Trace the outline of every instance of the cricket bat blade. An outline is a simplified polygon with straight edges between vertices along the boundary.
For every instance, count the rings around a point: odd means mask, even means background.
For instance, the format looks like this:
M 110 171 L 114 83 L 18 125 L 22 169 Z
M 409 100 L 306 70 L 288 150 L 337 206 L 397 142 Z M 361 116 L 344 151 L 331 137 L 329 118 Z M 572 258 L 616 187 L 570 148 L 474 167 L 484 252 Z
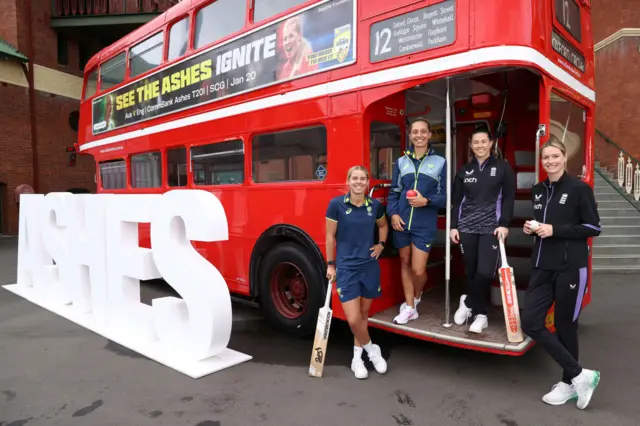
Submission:
M 501 260 L 501 267 L 499 270 L 500 288 L 507 335 L 509 342 L 514 343 L 518 343 L 524 340 L 521 324 L 519 306 L 516 289 L 513 268 L 508 265 L 503 241 L 499 237 L 499 241 Z
M 318 378 L 322 377 L 324 365 L 326 357 L 326 352 L 332 317 L 332 309 L 330 308 L 330 304 L 332 288 L 332 283 L 329 281 L 326 298 L 324 307 L 320 307 L 316 328 L 309 369 L 309 376 Z

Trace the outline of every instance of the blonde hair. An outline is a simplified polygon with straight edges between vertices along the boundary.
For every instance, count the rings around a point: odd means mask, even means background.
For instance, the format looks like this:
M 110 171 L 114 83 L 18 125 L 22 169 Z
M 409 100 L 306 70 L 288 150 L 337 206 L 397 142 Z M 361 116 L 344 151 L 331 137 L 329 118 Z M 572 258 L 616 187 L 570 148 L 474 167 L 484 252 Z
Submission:
M 368 170 L 363 166 L 359 165 L 356 165 L 351 167 L 348 171 L 347 176 L 347 182 L 350 180 L 352 173 L 359 170 L 364 172 L 367 178 L 367 180 L 370 180 L 370 175 Z
M 551 147 L 559 149 L 566 158 L 566 148 L 563 142 L 559 141 L 558 139 L 552 138 L 547 141 L 542 147 L 540 153 L 541 151 L 541 156 L 544 149 Z

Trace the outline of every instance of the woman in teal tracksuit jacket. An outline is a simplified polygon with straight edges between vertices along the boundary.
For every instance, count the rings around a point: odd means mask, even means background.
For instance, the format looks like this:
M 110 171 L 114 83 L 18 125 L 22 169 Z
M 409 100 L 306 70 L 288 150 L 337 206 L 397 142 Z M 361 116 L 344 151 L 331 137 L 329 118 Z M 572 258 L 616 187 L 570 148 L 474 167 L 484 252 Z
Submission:
M 387 212 L 392 224 L 394 246 L 398 248 L 402 266 L 401 270 L 405 301 L 402 305 L 399 313 L 394 319 L 394 323 L 403 324 L 418 318 L 417 308 L 422 292 L 427 280 L 426 269 L 430 249 L 437 233 L 438 210 L 444 208 L 446 203 L 446 161 L 429 146 L 429 140 L 431 136 L 430 123 L 426 120 L 421 118 L 413 121 L 410 128 L 410 137 L 413 147 L 408 150 L 398 159 L 393 168 L 392 185 L 388 198 Z M 411 190 L 416 191 L 415 195 L 406 193 Z

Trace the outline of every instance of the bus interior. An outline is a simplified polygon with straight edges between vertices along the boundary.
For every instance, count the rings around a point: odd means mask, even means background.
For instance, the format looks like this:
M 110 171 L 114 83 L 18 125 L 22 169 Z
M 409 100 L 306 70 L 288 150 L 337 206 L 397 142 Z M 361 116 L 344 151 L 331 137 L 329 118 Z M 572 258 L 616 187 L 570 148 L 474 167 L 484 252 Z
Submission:
M 372 181 L 371 186 L 390 183 L 393 164 L 409 145 L 408 123 L 417 116 L 427 118 L 431 125 L 432 137 L 430 142 L 436 153 L 446 158 L 447 131 L 451 132 L 451 172 L 453 177 L 458 169 L 469 161 L 468 139 L 476 126 L 483 125 L 491 130 L 497 149 L 494 155 L 506 159 L 514 169 L 517 191 L 513 218 L 506 246 L 507 256 L 514 270 L 520 305 L 529 277 L 531 248 L 533 240 L 521 231 L 524 221 L 532 216 L 531 189 L 535 180 L 536 135 L 540 121 L 540 90 L 542 79 L 536 71 L 520 68 L 502 68 L 458 75 L 449 80 L 449 95 L 451 110 L 451 130 L 446 127 L 447 79 L 434 80 L 384 98 L 371 105 L 365 113 L 365 131 L 369 132 Z M 452 345 L 472 346 L 492 351 L 519 353 L 525 351 L 531 340 L 527 338 L 521 343 L 508 343 L 497 274 L 489 294 L 489 326 L 481 335 L 468 332 L 469 323 L 458 327 L 452 319 L 467 284 L 458 244 L 451 243 L 450 252 L 449 312 L 447 325 L 445 272 L 446 214 L 444 208 L 439 213 L 438 236 L 429 257 L 427 272 L 428 280 L 418 310 L 421 317 L 404 325 L 393 324 L 393 320 L 404 300 L 400 278 L 399 262 L 394 262 L 389 275 L 385 280 L 391 288 L 383 288 L 383 297 L 372 306 L 370 325 L 406 334 L 417 335 L 426 340 L 444 341 Z M 380 188 L 372 190 L 372 196 L 386 203 L 387 188 Z M 392 247 L 391 227 L 384 256 L 397 256 L 397 251 Z

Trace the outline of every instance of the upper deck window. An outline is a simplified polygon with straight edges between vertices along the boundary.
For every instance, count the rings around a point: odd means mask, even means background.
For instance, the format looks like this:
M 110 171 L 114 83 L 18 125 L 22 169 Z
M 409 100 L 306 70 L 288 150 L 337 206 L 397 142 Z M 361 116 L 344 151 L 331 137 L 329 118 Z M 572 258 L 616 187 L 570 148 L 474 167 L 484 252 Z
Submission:
M 307 2 L 309 0 L 254 0 L 254 22 L 258 22 Z
M 556 18 L 560 23 L 578 42 L 582 42 L 581 35 L 581 24 L 580 7 L 576 1 L 577 0 L 555 0 L 555 10 Z
M 130 59 L 130 76 L 134 77 L 157 67 L 162 63 L 163 49 L 163 33 L 161 32 L 145 40 L 131 48 Z
M 188 47 L 189 33 L 189 18 L 187 17 L 175 23 L 171 28 L 169 37 L 168 60 L 170 61 L 180 57 L 186 53 Z
M 196 20 L 194 48 L 198 48 L 208 44 L 239 31 L 243 28 L 245 23 L 246 9 L 244 2 L 239 2 L 236 0 L 217 0 L 197 12 Z
M 102 90 L 108 89 L 124 81 L 126 68 L 125 59 L 125 52 L 122 52 L 113 58 L 102 64 L 100 68 L 100 78 L 101 82 L 100 86 Z
M 97 89 L 98 73 L 97 69 L 96 69 L 89 74 L 86 80 L 85 92 L 84 99 L 87 99 L 91 97 L 96 93 Z

